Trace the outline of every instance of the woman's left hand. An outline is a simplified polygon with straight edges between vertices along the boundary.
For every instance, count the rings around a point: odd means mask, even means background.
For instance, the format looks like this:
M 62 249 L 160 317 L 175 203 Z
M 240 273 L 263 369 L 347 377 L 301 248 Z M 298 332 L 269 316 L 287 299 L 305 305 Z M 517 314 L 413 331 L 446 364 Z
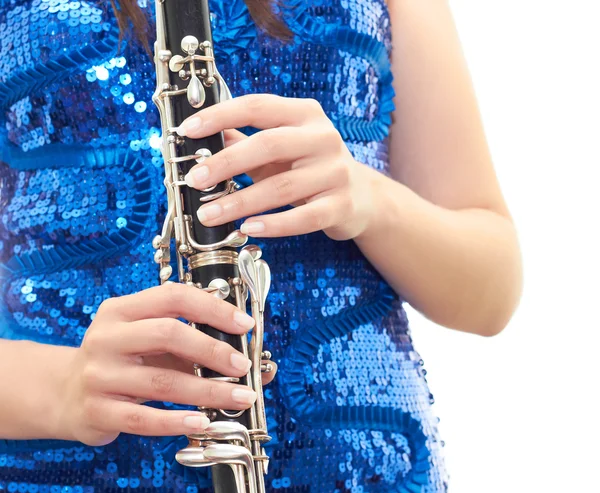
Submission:
M 207 108 L 186 120 L 179 128 L 179 134 L 192 138 L 200 138 L 225 131 L 226 148 L 194 167 L 186 177 L 188 185 L 197 189 L 205 189 L 236 175 L 247 173 L 254 181 L 254 185 L 202 206 L 197 213 L 200 220 L 205 226 L 215 226 L 249 216 L 240 228 L 243 233 L 257 237 L 277 237 L 306 234 L 322 229 L 331 239 L 344 240 L 355 238 L 365 231 L 373 215 L 372 182 L 377 173 L 354 160 L 338 132 L 325 114 L 319 103 L 310 99 L 295 99 L 261 94 L 240 97 Z M 287 211 L 253 217 L 249 217 L 286 205 L 297 206 Z M 262 130 L 249 137 L 234 129 L 248 126 Z

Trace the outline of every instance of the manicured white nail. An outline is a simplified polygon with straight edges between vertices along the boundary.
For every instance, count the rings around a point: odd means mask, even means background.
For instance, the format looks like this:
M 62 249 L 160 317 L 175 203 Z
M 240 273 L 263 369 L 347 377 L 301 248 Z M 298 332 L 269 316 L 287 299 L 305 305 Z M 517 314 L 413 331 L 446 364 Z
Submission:
M 210 423 L 210 421 L 206 415 L 194 415 L 192 416 L 186 416 L 183 420 L 183 425 L 188 428 L 197 430 L 199 429 L 204 430 Z
M 209 205 L 203 206 L 198 209 L 197 214 L 199 221 L 203 223 L 208 220 L 217 218 L 223 214 L 223 208 L 218 204 Z
M 249 405 L 253 404 L 256 400 L 257 396 L 256 392 L 252 390 L 238 385 L 232 391 L 231 395 L 233 400 L 238 403 L 241 404 Z
M 241 328 L 245 330 L 250 330 L 255 325 L 255 321 L 252 317 L 245 313 L 236 310 L 234 313 L 234 322 Z
M 198 137 L 201 130 L 203 126 L 203 122 L 198 116 L 194 116 L 194 117 L 190 119 L 183 122 L 176 130 L 178 135 L 184 137 Z
M 257 221 L 247 222 L 243 224 L 240 229 L 243 234 L 252 235 L 252 234 L 261 233 L 265 231 L 265 226 L 263 222 Z
M 247 372 L 250 368 L 252 363 L 249 359 L 241 354 L 237 353 L 232 353 L 230 358 L 232 366 L 236 369 Z
M 187 185 L 192 188 L 199 188 L 202 184 L 208 177 L 210 172 L 208 166 L 203 166 L 194 169 L 187 174 L 184 179 Z

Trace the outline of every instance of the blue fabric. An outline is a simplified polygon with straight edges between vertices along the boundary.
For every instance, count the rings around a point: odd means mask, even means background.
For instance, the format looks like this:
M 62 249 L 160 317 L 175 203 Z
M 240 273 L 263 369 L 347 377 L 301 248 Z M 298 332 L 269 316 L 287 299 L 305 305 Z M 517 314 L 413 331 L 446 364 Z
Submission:
M 118 29 L 108 1 L 0 0 L 0 247 L 0 337 L 78 346 L 103 299 L 139 291 L 157 284 L 157 271 L 150 242 L 161 226 L 165 210 L 159 116 L 151 101 L 155 78 L 151 60 L 136 41 L 127 38 L 118 53 Z M 276 381 L 266 389 L 267 417 L 272 440 L 266 447 L 271 459 L 267 481 L 269 492 L 441 492 L 447 489 L 439 436 L 422 360 L 413 347 L 401 297 L 395 294 L 352 242 L 335 242 L 318 232 L 308 236 L 259 241 L 275 277 L 268 302 L 265 347 L 271 350 L 280 368 Z M 220 69 L 235 96 L 260 92 L 318 99 L 357 160 L 385 174 L 389 173 L 387 137 L 393 108 L 390 22 L 384 0 L 290 0 L 280 12 L 295 36 L 288 45 L 270 37 L 256 28 L 242 0 L 212 0 L 211 4 L 216 51 Z M 174 461 L 174 453 L 188 442 L 184 437 L 148 438 L 122 434 L 112 445 L 91 448 L 80 443 L 49 440 L 16 441 L 0 440 L 0 491 L 22 492 L 209 491 L 208 471 L 184 469 Z M 138 0 L 151 20 L 153 2 Z M 173 408 L 171 403 L 150 403 L 156 407 Z

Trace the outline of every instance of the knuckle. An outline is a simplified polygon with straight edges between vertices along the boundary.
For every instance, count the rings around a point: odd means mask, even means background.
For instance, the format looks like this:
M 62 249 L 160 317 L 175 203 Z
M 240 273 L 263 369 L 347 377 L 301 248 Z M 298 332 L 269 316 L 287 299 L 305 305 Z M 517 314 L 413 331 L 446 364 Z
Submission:
M 281 176 L 277 176 L 274 180 L 274 187 L 276 191 L 278 196 L 284 198 L 290 195 L 293 188 L 292 181 L 288 178 Z
M 168 283 L 170 284 L 165 284 L 160 287 L 162 291 L 161 295 L 166 302 L 166 304 L 173 312 L 177 312 L 176 308 L 180 305 L 182 299 L 186 294 L 185 290 L 188 288 L 179 283 Z
M 248 110 L 253 111 L 251 112 L 258 111 L 263 107 L 263 100 L 260 96 L 256 95 L 249 95 L 245 97 L 245 104 Z
M 257 144 L 259 148 L 259 151 L 262 156 L 270 157 L 274 157 L 279 155 L 279 139 L 272 133 L 266 131 L 262 131 L 259 135 L 257 139 Z
M 166 395 L 172 393 L 176 387 L 176 378 L 174 374 L 167 372 L 160 372 L 155 374 L 151 378 L 150 385 L 153 390 L 162 395 Z
M 95 423 L 97 419 L 98 413 L 98 408 L 95 402 L 95 400 L 90 397 L 86 397 L 81 404 L 81 415 L 84 421 L 87 425 L 91 425 Z
M 176 300 L 179 294 L 180 288 L 179 283 L 168 283 L 163 285 L 158 289 L 162 289 L 162 296 L 166 298 L 170 301 Z
M 86 422 L 92 422 L 95 415 L 96 415 L 96 411 L 97 407 L 95 405 L 94 401 L 95 400 L 88 396 L 83 399 L 81 403 L 81 414 Z
M 92 389 L 96 388 L 100 385 L 103 380 L 103 373 L 101 368 L 99 365 L 90 362 L 85 365 L 81 371 L 81 379 L 84 389 Z
M 127 432 L 134 434 L 138 434 L 145 429 L 146 423 L 144 417 L 142 413 L 138 411 L 128 412 L 126 416 L 125 423 Z
M 323 230 L 326 226 L 326 216 L 325 212 L 321 210 L 313 209 L 308 212 L 308 216 L 307 220 L 310 227 L 315 230 Z
M 171 421 L 169 418 L 169 416 L 163 413 L 156 420 L 156 425 L 159 432 L 166 435 L 170 431 L 172 427 L 171 425 Z
M 104 336 L 95 323 L 93 325 L 89 327 L 84 336 L 81 346 L 82 349 L 88 353 L 92 352 L 103 344 Z
M 214 383 L 210 383 L 207 387 L 206 392 L 206 404 L 210 406 L 217 402 L 219 394 L 218 389 L 218 388 Z
M 340 203 L 339 210 L 344 212 L 344 217 L 354 217 L 357 212 L 357 207 L 356 203 L 353 199 L 350 194 L 344 194 L 341 198 Z
M 344 187 L 349 184 L 350 180 L 350 171 L 348 167 L 344 163 L 340 162 L 336 162 L 333 166 L 334 174 L 335 174 L 338 185 Z
M 304 102 L 306 106 L 307 109 L 312 113 L 321 113 L 323 112 L 321 104 L 315 99 L 313 98 L 306 98 Z
M 116 312 L 118 307 L 118 303 L 117 298 L 107 298 L 102 302 L 98 308 L 96 317 L 103 317 L 112 313 Z
M 162 349 L 168 350 L 172 345 L 178 334 L 179 322 L 174 319 L 161 319 L 159 324 L 157 327 L 157 336 L 158 342 Z
M 337 146 L 343 142 L 341 135 L 337 129 L 331 123 L 325 126 L 324 130 L 322 130 L 322 134 L 326 142 L 333 146 Z
M 218 171 L 222 171 L 233 168 L 235 165 L 235 161 L 233 153 L 230 148 L 228 148 L 215 155 L 219 157 L 220 162 L 217 167 Z
M 209 316 L 214 320 L 220 320 L 226 318 L 226 313 L 228 306 L 225 302 L 215 297 L 211 297 L 207 307 Z
M 219 357 L 222 352 L 219 341 L 211 340 L 208 345 L 207 350 L 207 363 L 218 361 Z
M 248 204 L 247 198 L 243 192 L 244 191 L 239 192 L 234 194 L 233 193 L 230 199 L 230 205 L 232 209 L 237 211 L 241 211 L 245 210 Z

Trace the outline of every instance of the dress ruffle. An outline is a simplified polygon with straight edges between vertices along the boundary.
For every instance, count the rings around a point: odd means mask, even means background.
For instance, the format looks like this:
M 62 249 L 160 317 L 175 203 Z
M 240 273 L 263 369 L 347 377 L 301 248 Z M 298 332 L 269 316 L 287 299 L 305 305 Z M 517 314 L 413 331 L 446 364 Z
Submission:
M 395 108 L 393 100 L 395 93 L 392 85 L 393 79 L 389 58 L 390 54 L 385 44 L 377 39 L 367 34 L 358 32 L 345 25 L 325 22 L 321 18 L 309 15 L 308 10 L 311 5 L 307 0 L 290 0 L 283 11 L 285 21 L 297 37 L 297 42 L 317 43 L 321 45 L 334 47 L 340 50 L 365 59 L 371 64 L 379 79 L 379 110 L 372 120 L 368 121 L 362 118 L 343 116 L 338 117 L 332 121 L 345 140 L 366 142 L 373 141 L 381 141 L 388 136 L 391 122 L 391 115 Z

